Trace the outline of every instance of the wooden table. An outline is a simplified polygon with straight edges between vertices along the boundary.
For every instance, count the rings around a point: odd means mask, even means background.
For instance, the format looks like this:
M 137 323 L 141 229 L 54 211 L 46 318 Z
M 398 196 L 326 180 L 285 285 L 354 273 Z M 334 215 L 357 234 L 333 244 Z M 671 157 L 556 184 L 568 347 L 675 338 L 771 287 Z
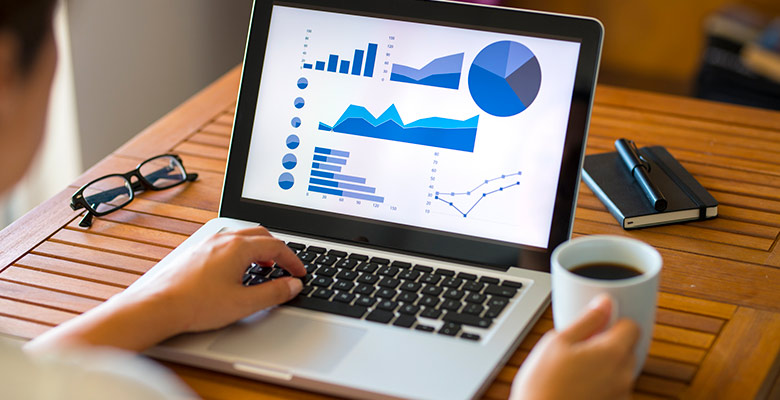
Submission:
M 576 236 L 598 233 L 632 236 L 656 246 L 664 257 L 657 317 L 649 358 L 636 384 L 635 398 L 759 398 L 780 396 L 777 378 L 780 367 L 780 179 L 780 113 L 602 86 L 597 91 L 587 153 L 609 151 L 615 138 L 628 136 L 642 145 L 664 144 L 720 202 L 720 216 L 714 220 L 625 232 L 584 184 L 581 188 L 574 229 Z M 240 71 L 236 68 L 137 136 L 80 177 L 68 187 L 0 233 L 0 332 L 29 339 L 91 308 L 127 287 L 206 221 L 216 217 L 229 141 Z M 197 182 L 161 192 L 145 192 L 123 210 L 96 220 L 89 231 L 76 226 L 81 213 L 69 210 L 69 197 L 78 186 L 104 173 L 128 171 L 146 157 L 170 151 L 181 154 L 187 169 L 201 174 Z M 185 366 L 167 364 L 205 399 L 267 398 L 319 398 L 323 396 Z M 549 309 L 483 396 L 489 399 L 507 399 L 512 379 L 521 363 L 542 334 L 553 326 Z

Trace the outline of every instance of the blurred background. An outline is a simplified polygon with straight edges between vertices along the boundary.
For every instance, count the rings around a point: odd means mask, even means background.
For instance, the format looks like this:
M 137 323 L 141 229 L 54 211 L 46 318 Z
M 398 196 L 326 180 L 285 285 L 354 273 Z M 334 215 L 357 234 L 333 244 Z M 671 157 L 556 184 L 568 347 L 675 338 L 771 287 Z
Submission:
M 252 0 L 63 0 L 60 5 L 55 22 L 60 58 L 53 90 L 46 139 L 33 168 L 16 189 L 0 200 L 0 228 L 61 190 L 81 173 L 156 120 L 239 63 L 242 59 Z M 665 0 L 645 1 L 597 0 L 470 0 L 474 2 L 596 17 L 604 23 L 605 35 L 599 83 L 776 109 L 780 108 L 780 20 L 775 20 L 774 32 L 771 21 L 780 15 L 780 0 Z

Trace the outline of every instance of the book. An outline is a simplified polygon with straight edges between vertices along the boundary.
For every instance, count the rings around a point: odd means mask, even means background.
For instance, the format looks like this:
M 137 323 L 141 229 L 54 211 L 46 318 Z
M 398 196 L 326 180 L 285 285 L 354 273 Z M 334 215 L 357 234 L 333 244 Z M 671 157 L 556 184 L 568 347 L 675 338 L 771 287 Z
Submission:
M 659 188 L 669 203 L 664 211 L 656 211 L 620 158 L 617 152 L 590 155 L 585 158 L 582 176 L 585 183 L 606 206 L 624 229 L 631 229 L 689 221 L 715 218 L 718 213 L 718 202 L 662 145 L 639 148 L 639 155 L 650 164 L 649 177 Z

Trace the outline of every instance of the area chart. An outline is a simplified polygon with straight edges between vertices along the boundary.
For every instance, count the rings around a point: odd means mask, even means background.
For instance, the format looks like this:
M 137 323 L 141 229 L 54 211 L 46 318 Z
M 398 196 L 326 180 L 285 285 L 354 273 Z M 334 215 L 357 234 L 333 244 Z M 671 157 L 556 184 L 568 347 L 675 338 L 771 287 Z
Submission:
M 351 104 L 334 125 L 329 125 L 319 122 L 319 130 L 328 131 L 379 139 L 468 152 L 474 152 L 479 115 L 465 120 L 458 120 L 435 117 L 421 119 L 405 124 L 396 108 L 393 104 L 377 118 L 364 107 Z
M 426 65 L 419 69 L 399 64 L 393 64 L 390 79 L 392 81 L 409 83 L 458 90 L 460 82 L 464 53 L 459 53 L 434 59 Z

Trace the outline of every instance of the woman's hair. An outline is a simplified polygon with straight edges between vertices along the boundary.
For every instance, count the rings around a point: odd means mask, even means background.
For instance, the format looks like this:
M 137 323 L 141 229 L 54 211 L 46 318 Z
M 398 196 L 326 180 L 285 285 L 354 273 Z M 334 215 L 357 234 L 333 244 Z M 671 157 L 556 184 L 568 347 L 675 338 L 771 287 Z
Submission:
M 57 0 L 0 0 L 0 34 L 10 34 L 19 41 L 19 66 L 24 73 L 29 70 L 39 52 L 43 40 L 52 27 L 53 10 Z

